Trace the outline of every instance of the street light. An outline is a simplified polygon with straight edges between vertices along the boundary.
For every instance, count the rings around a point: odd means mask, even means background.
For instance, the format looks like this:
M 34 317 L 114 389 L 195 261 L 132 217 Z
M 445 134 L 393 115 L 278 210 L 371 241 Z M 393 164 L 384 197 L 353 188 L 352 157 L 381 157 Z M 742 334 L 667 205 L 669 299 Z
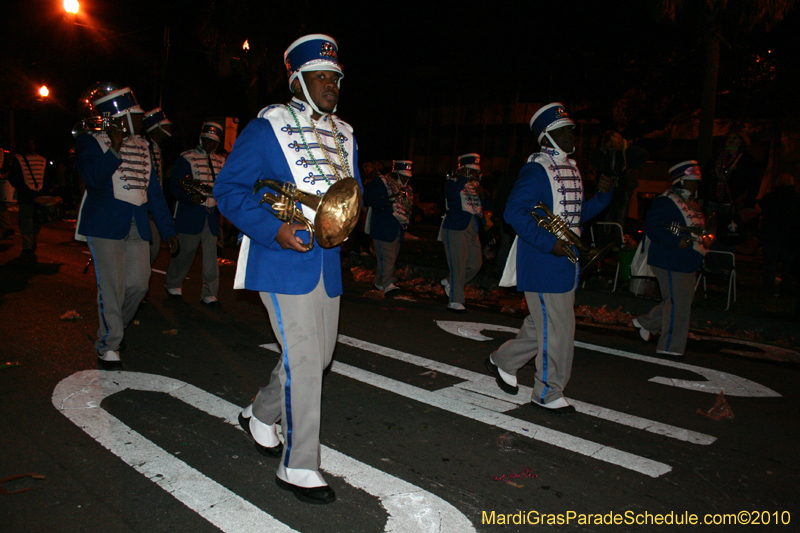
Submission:
M 79 4 L 78 0 L 64 0 L 63 6 L 66 12 L 74 15 L 78 13 L 79 9 Z

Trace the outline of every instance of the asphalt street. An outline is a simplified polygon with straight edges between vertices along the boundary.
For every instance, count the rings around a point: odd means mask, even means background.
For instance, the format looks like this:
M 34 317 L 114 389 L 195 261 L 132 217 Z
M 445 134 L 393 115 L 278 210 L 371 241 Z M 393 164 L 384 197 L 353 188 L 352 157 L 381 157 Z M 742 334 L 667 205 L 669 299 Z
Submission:
M 236 252 L 227 248 L 221 270 L 220 310 L 200 305 L 200 257 L 184 285 L 183 301 L 168 300 L 162 284 L 169 256 L 163 249 L 152 274 L 150 293 L 125 335 L 124 371 L 99 372 L 92 341 L 97 328 L 96 285 L 86 246 L 72 240 L 73 225 L 64 221 L 43 228 L 36 262 L 20 256 L 20 236 L 0 242 L 0 400 L 0 530 L 10 532 L 298 532 L 637 531 L 749 531 L 757 522 L 757 531 L 798 531 L 800 512 L 796 487 L 800 365 L 732 354 L 721 339 L 693 340 L 684 359 L 662 359 L 629 328 L 578 327 L 573 375 L 566 392 L 579 413 L 561 417 L 529 404 L 533 363 L 518 374 L 522 389 L 515 397 L 501 392 L 484 370 L 483 360 L 518 329 L 522 319 L 479 308 L 462 315 L 445 312 L 445 302 L 408 296 L 378 300 L 362 296 L 371 288 L 344 271 L 345 291 L 341 304 L 340 341 L 325 380 L 322 415 L 323 472 L 339 498 L 330 506 L 305 505 L 274 484 L 276 460 L 259 455 L 235 422 L 240 408 L 247 405 L 278 360 L 277 345 L 257 294 L 232 289 Z M 719 421 L 707 416 L 722 392 L 726 395 Z M 670 520 L 671 525 L 654 525 L 656 519 Z M 684 525 L 695 516 L 699 526 Z

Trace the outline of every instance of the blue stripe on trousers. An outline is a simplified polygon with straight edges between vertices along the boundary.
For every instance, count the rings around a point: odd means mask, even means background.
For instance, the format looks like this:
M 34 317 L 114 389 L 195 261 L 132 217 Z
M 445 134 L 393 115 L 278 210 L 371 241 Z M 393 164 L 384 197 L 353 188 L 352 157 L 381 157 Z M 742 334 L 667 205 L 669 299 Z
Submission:
M 94 249 L 92 245 L 92 238 L 89 236 L 87 240 L 93 260 L 96 277 L 96 281 L 98 289 L 98 296 L 100 311 L 100 316 L 105 330 L 105 334 L 101 340 L 104 348 L 106 346 L 106 340 L 110 332 L 105 317 L 102 287 L 101 288 L 99 274 L 97 267 L 98 262 L 95 255 Z
M 543 346 L 541 352 L 543 367 L 542 381 L 545 385 L 539 403 L 544 404 L 546 395 L 549 390 L 549 385 L 547 385 L 548 371 L 548 324 L 546 307 L 542 293 L 539 293 L 539 297 L 541 305 L 543 318 Z
M 288 348 L 278 300 L 274 293 L 270 293 L 279 327 L 281 335 L 283 350 L 282 356 L 286 377 L 286 381 L 284 389 L 287 422 L 286 447 L 284 457 L 284 466 L 288 468 L 292 444 L 292 426 L 291 399 L 291 376 L 288 355 Z

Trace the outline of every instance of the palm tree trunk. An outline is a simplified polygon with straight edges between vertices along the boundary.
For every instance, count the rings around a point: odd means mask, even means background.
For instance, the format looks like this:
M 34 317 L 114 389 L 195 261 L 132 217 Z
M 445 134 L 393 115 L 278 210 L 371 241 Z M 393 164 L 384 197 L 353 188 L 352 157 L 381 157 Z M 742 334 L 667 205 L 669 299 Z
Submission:
M 713 136 L 719 63 L 720 43 L 716 30 L 713 28 L 707 39 L 704 75 L 702 90 L 700 120 L 698 137 L 697 158 L 699 163 L 703 166 L 712 158 Z

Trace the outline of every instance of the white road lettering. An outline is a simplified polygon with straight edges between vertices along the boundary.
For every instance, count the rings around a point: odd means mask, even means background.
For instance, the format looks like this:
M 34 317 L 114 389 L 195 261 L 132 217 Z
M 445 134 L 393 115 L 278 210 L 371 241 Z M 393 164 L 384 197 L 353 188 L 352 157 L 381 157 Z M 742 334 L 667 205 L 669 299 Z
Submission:
M 339 334 L 339 342 L 379 354 L 466 380 L 447 389 L 443 389 L 437 392 L 446 395 L 456 394 L 473 399 L 472 403 L 494 411 L 502 412 L 514 409 L 530 401 L 532 391 L 531 387 L 521 386 L 518 395 L 508 395 L 500 390 L 491 376 L 448 365 L 396 350 L 345 336 Z M 575 407 L 579 412 L 630 427 L 696 444 L 707 445 L 716 441 L 715 437 L 665 424 L 583 402 L 571 400 Z M 497 403 L 490 403 L 491 397 L 500 400 L 507 408 L 500 408 Z M 463 392 L 453 390 L 460 389 L 478 394 L 463 396 Z M 276 344 L 272 350 L 280 351 Z
M 651 378 L 651 382 L 717 395 L 721 390 L 728 396 L 747 397 L 781 397 L 780 394 L 762 385 L 738 376 L 724 372 L 670 360 L 647 356 L 607 347 L 575 341 L 575 347 L 581 348 L 649 363 L 686 370 L 703 376 L 708 381 L 698 381 L 670 378 L 659 376 Z M 437 325 L 447 332 L 481 342 L 492 339 L 481 334 L 482 330 L 518 333 L 517 329 L 491 324 L 463 322 L 436 321 Z
M 237 418 L 241 408 L 207 392 L 178 380 L 152 374 L 85 370 L 64 379 L 55 388 L 52 398 L 54 406 L 89 435 L 132 467 L 225 533 L 286 533 L 296 531 L 186 464 L 154 444 L 103 409 L 100 404 L 104 398 L 127 389 L 166 393 L 238 428 Z M 393 533 L 440 532 L 460 533 L 476 531 L 470 521 L 453 506 L 431 493 L 322 445 L 322 466 L 325 471 L 376 497 L 389 515 L 384 531 Z
M 359 381 L 438 408 L 542 442 L 553 445 L 653 477 L 657 477 L 673 470 L 670 466 L 662 463 L 577 437 L 503 414 L 502 411 L 517 408 L 520 402 L 515 396 L 506 395 L 498 390 L 504 398 L 497 400 L 490 398 L 491 394 L 483 394 L 484 389 L 496 388 L 490 377 L 387 348 L 339 334 L 339 342 L 358 348 L 408 362 L 444 373 L 464 378 L 468 381 L 438 391 L 429 391 L 349 365 L 334 360 L 332 371 Z M 280 348 L 275 344 L 261 346 L 280 353 Z M 470 391 L 470 387 L 478 387 L 480 395 Z

